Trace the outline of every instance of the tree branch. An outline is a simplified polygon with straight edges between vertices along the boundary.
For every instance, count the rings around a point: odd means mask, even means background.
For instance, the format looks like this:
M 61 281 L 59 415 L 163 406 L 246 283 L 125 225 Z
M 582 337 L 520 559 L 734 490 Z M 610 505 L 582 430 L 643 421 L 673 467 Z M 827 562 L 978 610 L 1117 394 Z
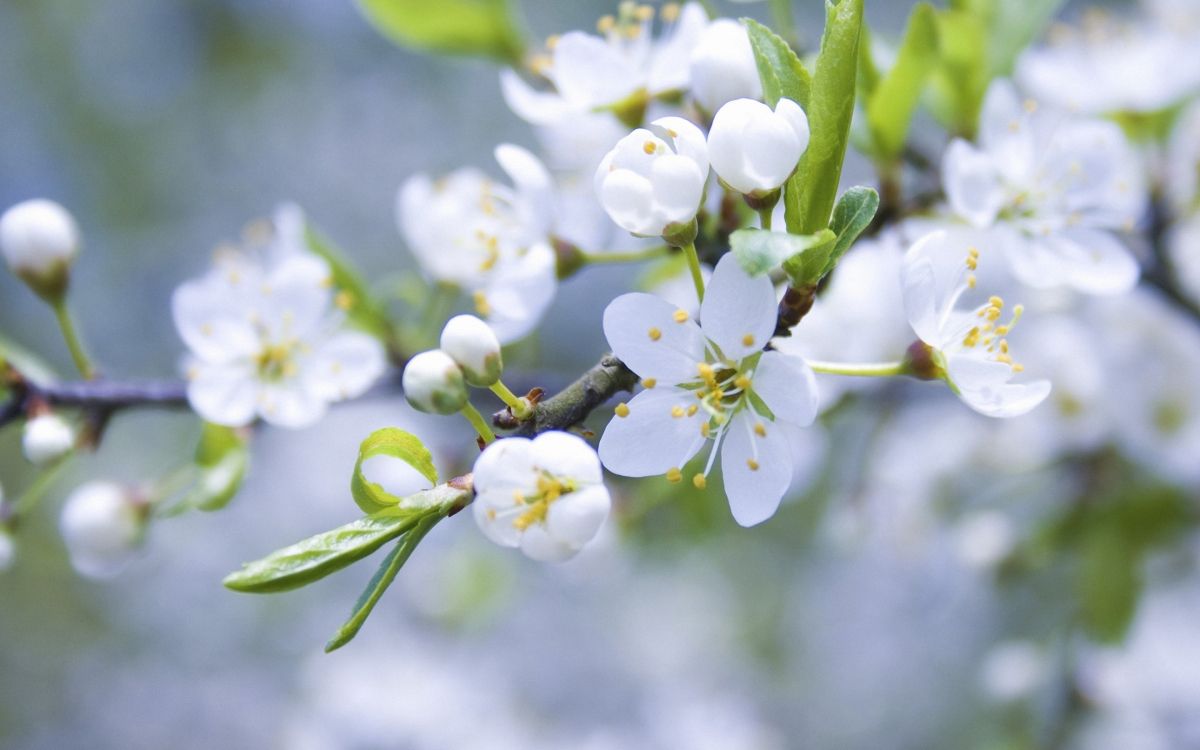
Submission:
M 638 381 L 638 377 L 617 358 L 610 354 L 603 357 L 598 363 L 553 397 L 536 404 L 531 419 L 518 422 L 507 408 L 493 414 L 493 422 L 496 427 L 508 431 L 508 436 L 531 436 L 552 430 L 564 430 L 583 422 L 590 413 L 620 391 L 631 391 Z
M 0 427 L 24 415 L 32 404 L 41 402 L 51 405 L 73 407 L 107 415 L 121 409 L 150 407 L 161 408 L 184 408 L 188 406 L 185 383 L 181 381 L 137 381 L 123 382 L 102 380 L 38 384 L 18 376 L 11 386 L 12 397 L 0 410 Z

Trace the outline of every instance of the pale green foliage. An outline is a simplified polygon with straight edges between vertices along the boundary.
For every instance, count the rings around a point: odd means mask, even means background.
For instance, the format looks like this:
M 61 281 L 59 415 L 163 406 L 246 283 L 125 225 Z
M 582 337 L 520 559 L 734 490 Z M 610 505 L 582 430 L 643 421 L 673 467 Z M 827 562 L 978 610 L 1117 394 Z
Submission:
M 509 0 L 438 0 L 434 3 L 423 0 L 359 0 L 359 7 L 367 18 L 383 34 L 400 45 L 433 52 L 488 57 L 511 63 L 520 62 L 524 50 L 524 39 L 514 20 Z
M 812 235 L 798 235 L 755 229 L 742 229 L 733 233 L 730 238 L 731 251 L 747 273 L 753 276 L 762 275 L 789 260 L 797 261 L 813 252 L 827 258 L 823 246 L 831 245 L 835 237 L 835 233 L 827 229 Z
M 351 480 L 351 493 L 356 503 L 365 513 L 373 513 L 398 505 L 401 499 L 385 491 L 381 486 L 366 479 L 362 472 L 364 461 L 374 456 L 388 456 L 403 461 L 417 471 L 432 484 L 437 484 L 438 478 L 430 452 L 416 436 L 395 428 L 383 428 L 372 433 L 361 443 Z
M 914 7 L 894 64 L 889 71 L 873 81 L 868 75 L 865 109 L 873 157 L 883 161 L 895 160 L 903 151 L 912 119 L 929 76 L 938 64 L 939 37 L 936 10 L 928 3 L 923 2 Z

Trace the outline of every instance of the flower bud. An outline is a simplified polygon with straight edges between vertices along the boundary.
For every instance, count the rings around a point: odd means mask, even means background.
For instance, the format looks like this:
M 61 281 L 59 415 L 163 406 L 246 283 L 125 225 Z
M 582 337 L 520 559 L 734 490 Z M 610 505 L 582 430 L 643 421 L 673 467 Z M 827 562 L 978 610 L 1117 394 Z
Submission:
M 746 27 L 731 19 L 718 19 L 707 26 L 700 36 L 691 54 L 689 64 L 692 96 L 707 113 L 715 112 L 726 103 L 739 98 L 758 99 L 762 96 L 761 82 Z
M 483 321 L 471 315 L 459 315 L 450 319 L 443 329 L 440 340 L 441 350 L 451 357 L 459 366 L 467 383 L 471 385 L 482 387 L 490 386 L 498 381 L 503 369 L 500 343 L 491 328 Z
M 799 105 L 789 99 L 780 99 L 773 111 L 761 102 L 749 99 L 737 99 L 726 104 L 716 113 L 707 141 L 711 165 L 723 182 L 741 194 L 762 195 L 780 188 L 794 171 L 809 142 L 809 129 L 806 115 Z
M 72 565 L 82 575 L 94 578 L 109 578 L 120 572 L 132 559 L 142 536 L 145 520 L 144 508 L 137 502 L 128 489 L 116 483 L 105 481 L 92 481 L 79 486 L 67 498 L 60 519 L 60 530 L 66 544 Z
M 461 368 L 449 355 L 440 350 L 430 350 L 417 355 L 410 360 L 404 370 L 402 378 L 402 386 L 407 400 L 415 408 L 426 413 L 451 414 L 457 413 L 466 405 L 468 396 Z
M 69 268 L 78 252 L 80 241 L 79 230 L 70 213 L 58 203 L 41 198 L 16 204 L 0 215 L 0 251 L 11 271 L 25 281 L 37 294 L 47 299 L 59 298 L 66 289 Z
M 74 431 L 68 422 L 56 414 L 47 413 L 35 417 L 26 423 L 23 434 L 22 445 L 25 456 L 32 463 L 39 466 L 44 466 L 61 457 L 71 450 L 75 443 Z

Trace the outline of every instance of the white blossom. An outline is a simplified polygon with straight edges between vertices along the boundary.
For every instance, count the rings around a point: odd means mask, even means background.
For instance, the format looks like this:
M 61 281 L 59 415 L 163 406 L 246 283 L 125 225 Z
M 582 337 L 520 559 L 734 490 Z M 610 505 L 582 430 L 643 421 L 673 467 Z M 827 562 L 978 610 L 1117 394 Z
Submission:
M 16 204 L 0 215 L 0 252 L 11 271 L 33 285 L 39 292 L 59 289 L 65 283 L 67 271 L 78 253 L 80 245 L 80 234 L 74 219 L 68 211 L 58 203 L 43 199 L 33 199 Z
M 457 362 L 442 350 L 430 350 L 414 356 L 406 365 L 402 377 L 402 387 L 406 398 L 413 407 L 426 413 L 449 414 L 457 413 L 466 405 L 468 396 L 462 370 Z
M 704 135 L 693 123 L 678 117 L 665 117 L 654 121 L 646 128 L 638 128 L 620 140 L 601 162 L 595 174 L 595 189 L 601 203 L 614 222 L 627 231 L 640 236 L 664 236 L 685 227 L 695 218 L 703 198 L 709 165 Z
M 725 490 L 734 517 L 741 525 L 754 525 L 772 516 L 793 479 L 793 459 L 789 431 L 812 423 L 818 406 L 814 375 L 801 358 L 763 349 L 775 329 L 776 299 L 770 279 L 749 277 L 730 254 L 717 264 L 700 309 L 700 325 L 686 311 L 644 292 L 624 295 L 611 302 L 604 314 L 604 331 L 613 353 L 641 378 L 644 389 L 627 404 L 619 405 L 602 438 L 599 451 L 605 466 L 616 474 L 637 477 L 665 474 L 670 481 L 681 481 L 685 465 L 710 442 L 711 448 L 704 470 L 694 473 L 692 482 L 701 488 L 720 451 Z
M 693 99 L 708 112 L 715 112 L 727 103 L 739 98 L 758 99 L 762 96 L 761 80 L 745 25 L 731 19 L 722 18 L 714 21 L 704 29 L 691 53 L 689 64 Z
M 809 142 L 809 129 L 806 115 L 797 103 L 787 98 L 779 100 L 774 110 L 761 102 L 750 99 L 736 99 L 726 104 L 716 113 L 707 140 L 708 152 L 712 167 L 722 181 L 740 193 L 758 196 L 780 188 L 795 169 Z
M 978 146 L 959 139 L 950 144 L 942 165 L 942 178 L 952 212 L 975 227 L 991 229 L 1010 261 L 1014 273 L 1023 283 L 1036 288 L 1064 287 L 1091 294 L 1125 293 L 1138 281 L 1139 267 L 1134 255 L 1111 233 L 1131 230 L 1143 214 L 1147 197 L 1139 161 L 1118 126 L 1108 121 L 1079 119 L 1020 99 L 1010 81 L 997 81 L 989 88 L 982 111 Z
M 229 426 L 246 425 L 258 416 L 275 425 L 298 428 L 312 424 L 322 417 L 329 403 L 360 395 L 383 373 L 386 358 L 380 342 L 366 334 L 347 329 L 342 312 L 336 308 L 329 268 L 323 260 L 309 253 L 297 253 L 267 267 L 254 258 L 231 251 L 218 257 L 216 267 L 202 278 L 181 284 L 171 299 L 176 327 L 190 351 L 185 367 L 188 378 L 188 400 L 194 410 L 208 421 Z
M 60 518 L 60 531 L 68 550 L 72 566 L 82 575 L 93 578 L 108 578 L 116 575 L 134 558 L 143 533 L 145 522 L 145 510 L 138 505 L 128 489 L 116 483 L 107 481 L 91 481 L 78 487 L 67 497 Z
M 478 318 L 470 315 L 458 315 L 447 321 L 440 336 L 440 348 L 459 365 L 467 382 L 476 386 L 490 386 L 499 380 L 503 369 L 501 346 L 495 334 L 487 324 Z
M 477 459 L 473 469 L 476 494 L 473 511 L 476 522 L 487 537 L 501 546 L 519 548 L 530 558 L 542 561 L 560 561 L 572 557 L 595 536 L 608 514 L 611 502 L 608 490 L 603 484 L 601 466 L 595 450 L 579 437 L 562 432 L 545 432 L 532 440 L 525 438 L 505 438 L 490 444 Z
M 7 530 L 0 528 L 0 572 L 10 569 L 15 559 L 16 553 L 16 547 L 11 535 Z
M 1009 382 L 1025 368 L 1010 353 L 1007 337 L 1023 313 L 1023 306 L 1015 305 L 1008 320 L 1003 320 L 1006 304 L 1000 296 L 992 296 L 984 303 L 969 311 L 957 308 L 959 300 L 976 286 L 979 249 L 962 246 L 954 234 L 938 230 L 919 240 L 907 251 L 902 270 L 902 289 L 907 320 L 918 336 L 931 350 L 935 363 L 944 373 L 949 385 L 968 406 L 987 417 L 1013 417 L 1030 411 L 1050 395 L 1050 382 L 1042 380 L 1026 383 Z
M 75 443 L 75 433 L 70 424 L 59 415 L 45 412 L 31 419 L 25 425 L 22 437 L 22 448 L 27 459 L 35 465 L 44 466 L 63 456 L 72 449 Z
M 536 326 L 555 295 L 557 285 L 555 259 L 549 240 L 555 209 L 555 190 L 549 173 L 532 152 L 506 143 L 495 149 L 496 158 L 513 183 L 513 187 L 499 184 L 476 169 L 462 168 L 436 181 L 422 174 L 405 181 L 397 196 L 397 216 L 401 232 L 421 268 L 432 280 L 457 286 L 471 294 L 477 314 L 487 320 L 501 341 L 508 342 L 525 336 Z

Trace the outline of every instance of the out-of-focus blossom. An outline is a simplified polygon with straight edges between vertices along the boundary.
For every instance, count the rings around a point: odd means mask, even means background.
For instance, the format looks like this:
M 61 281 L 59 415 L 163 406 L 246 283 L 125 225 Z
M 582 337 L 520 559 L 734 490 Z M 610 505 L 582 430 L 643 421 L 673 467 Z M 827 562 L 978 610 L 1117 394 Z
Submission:
M 1129 291 L 1140 276 L 1137 260 L 1112 232 L 1132 230 L 1145 211 L 1147 195 L 1139 161 L 1118 126 L 1108 121 L 1079 119 L 1021 99 L 1009 81 L 994 82 L 984 102 L 978 146 L 959 139 L 950 144 L 942 165 L 942 178 L 952 212 L 975 227 L 990 228 L 1004 249 L 1015 275 L 1024 283 L 1036 288 L 1068 287 L 1088 294 L 1111 294 Z
M 794 458 L 788 431 L 811 424 L 818 408 L 814 374 L 801 358 L 762 349 L 775 329 L 776 297 L 767 277 L 750 278 L 728 254 L 717 265 L 701 306 L 699 326 L 685 311 L 649 294 L 636 293 L 619 296 L 604 312 L 604 331 L 613 352 L 641 378 L 645 389 L 626 404 L 619 405 L 602 438 L 599 452 L 606 467 L 617 474 L 638 477 L 665 474 L 670 481 L 681 481 L 683 468 L 710 440 L 712 444 L 705 468 L 691 478 L 701 488 L 720 451 L 724 485 L 734 519 L 743 526 L 758 524 L 773 515 L 792 480 Z
M 1016 541 L 1016 534 L 1012 520 L 1005 513 L 995 510 L 976 511 L 962 518 L 953 529 L 954 549 L 960 560 L 969 567 L 981 570 L 989 570 L 1002 561 L 1014 548 Z
M 739 98 L 758 99 L 762 96 L 761 81 L 746 28 L 740 22 L 723 18 L 711 22 L 700 35 L 690 57 L 691 92 L 694 100 L 708 113 L 716 112 L 725 104 Z
M 488 538 L 505 547 L 519 548 L 530 558 L 542 561 L 562 561 L 574 556 L 595 536 L 608 514 L 611 503 L 608 489 L 604 486 L 600 462 L 595 450 L 580 437 L 551 430 L 531 440 L 517 437 L 498 440 L 486 448 L 474 464 L 474 480 L 477 496 L 473 504 L 475 521 Z
M 144 531 L 145 511 L 135 500 L 129 489 L 113 482 L 105 481 L 92 481 L 77 487 L 65 500 L 60 519 L 60 530 L 68 550 L 72 566 L 82 575 L 93 578 L 107 578 L 117 575 L 135 556 Z
M 402 377 L 402 387 L 408 403 L 419 411 L 438 414 L 455 414 L 467 404 L 468 394 L 462 369 L 456 361 L 442 350 L 430 350 L 416 355 L 406 364 Z
M 443 329 L 440 339 L 441 350 L 447 354 L 459 365 L 467 382 L 475 386 L 485 387 L 496 383 L 502 374 L 503 366 L 500 343 L 491 328 L 480 319 L 469 315 L 459 315 L 449 319 Z
M 995 701 L 1008 702 L 1027 698 L 1050 677 L 1051 664 L 1037 645 L 1026 641 L 1011 641 L 996 645 L 985 655 L 979 678 L 984 692 Z
M 1010 382 L 1025 368 L 1010 354 L 1007 337 L 1022 315 L 1023 306 L 1015 306 L 1008 321 L 1003 320 L 1005 301 L 997 295 L 971 310 L 958 310 L 959 299 L 975 288 L 979 251 L 971 247 L 963 247 L 950 232 L 938 231 L 930 234 L 915 243 L 906 254 L 902 270 L 903 299 L 908 321 L 919 338 L 931 348 L 935 362 L 943 371 L 950 386 L 968 406 L 988 417 L 1014 417 L 1032 410 L 1050 394 L 1051 384 L 1045 380 L 1023 383 Z
M 30 419 L 25 425 L 22 437 L 22 448 L 27 459 L 35 465 L 44 466 L 58 459 L 71 450 L 75 442 L 75 433 L 70 424 L 59 415 L 52 413 L 45 413 Z
M 1200 102 L 1195 102 L 1185 109 L 1179 118 L 1172 132 L 1164 162 L 1166 195 L 1176 215 L 1180 216 L 1195 212 L 1200 208 L 1200 130 Z
M 38 293 L 47 295 L 60 294 L 66 282 L 67 274 L 80 248 L 80 234 L 74 219 L 68 211 L 58 203 L 43 199 L 33 199 L 16 204 L 0 215 L 0 252 L 11 271 L 32 286 Z
M 790 177 L 809 142 L 809 129 L 806 114 L 792 99 L 779 99 L 774 110 L 761 102 L 750 99 L 736 99 L 726 104 L 716 113 L 707 141 L 709 158 L 713 169 L 722 181 L 738 192 L 756 197 L 778 189 Z

